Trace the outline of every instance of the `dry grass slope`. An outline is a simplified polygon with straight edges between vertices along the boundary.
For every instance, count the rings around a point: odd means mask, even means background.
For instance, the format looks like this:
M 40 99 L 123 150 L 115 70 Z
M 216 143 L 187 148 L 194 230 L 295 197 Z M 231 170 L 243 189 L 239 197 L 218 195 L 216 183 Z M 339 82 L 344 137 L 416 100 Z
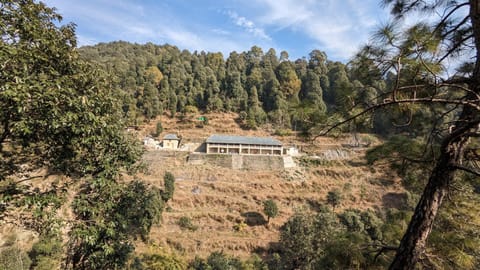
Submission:
M 157 186 L 163 187 L 163 174 L 168 170 L 176 176 L 176 189 L 173 199 L 169 202 L 161 225 L 153 228 L 151 232 L 151 241 L 154 245 L 167 246 L 172 250 L 189 258 L 196 256 L 204 257 L 213 251 L 222 251 L 236 256 L 247 257 L 254 250 L 267 247 L 269 243 L 278 241 L 278 228 L 296 211 L 313 211 L 320 205 L 326 203 L 326 194 L 335 187 L 341 190 L 344 198 L 341 205 L 336 211 L 347 208 L 371 208 L 398 205 L 400 196 L 403 192 L 397 176 L 388 173 L 387 168 L 369 168 L 363 158 L 364 150 L 343 149 L 349 154 L 348 159 L 325 161 L 307 158 L 295 161 L 301 166 L 284 171 L 259 171 L 235 170 L 206 165 L 186 165 L 187 152 L 147 151 L 143 159 L 149 164 L 149 172 L 141 176 L 142 180 Z M 177 133 L 183 137 L 183 143 L 200 142 L 213 133 L 217 133 L 256 136 L 270 136 L 272 131 L 268 129 L 253 131 L 242 130 L 236 122 L 234 114 L 208 114 L 209 125 L 198 129 L 194 120 L 181 122 L 177 119 L 163 118 L 164 133 Z M 304 142 L 291 137 L 277 137 L 285 143 L 297 145 L 312 154 L 319 154 L 326 150 L 341 149 L 349 138 L 320 138 L 314 142 Z M 276 201 L 280 210 L 279 216 L 271 220 L 268 226 L 264 226 L 263 201 L 271 198 Z M 180 217 L 188 217 L 198 229 L 190 230 L 182 228 L 177 224 Z M 143 132 L 147 134 L 156 125 L 153 121 Z M 147 245 L 139 244 L 139 251 L 148 249 Z M 238 226 L 243 222 L 247 224 Z

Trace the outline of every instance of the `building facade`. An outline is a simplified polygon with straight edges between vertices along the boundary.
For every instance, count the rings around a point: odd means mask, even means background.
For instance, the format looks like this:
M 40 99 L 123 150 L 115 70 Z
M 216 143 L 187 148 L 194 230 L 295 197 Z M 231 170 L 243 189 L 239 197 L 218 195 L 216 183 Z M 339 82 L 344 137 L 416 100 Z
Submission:
M 178 149 L 180 141 L 180 137 L 179 139 L 176 134 L 166 134 L 162 142 L 163 148 L 170 149 Z
M 283 155 L 283 147 L 281 142 L 273 138 L 263 137 L 229 136 L 231 135 L 211 135 L 206 141 L 206 154 L 230 154 L 253 155 Z

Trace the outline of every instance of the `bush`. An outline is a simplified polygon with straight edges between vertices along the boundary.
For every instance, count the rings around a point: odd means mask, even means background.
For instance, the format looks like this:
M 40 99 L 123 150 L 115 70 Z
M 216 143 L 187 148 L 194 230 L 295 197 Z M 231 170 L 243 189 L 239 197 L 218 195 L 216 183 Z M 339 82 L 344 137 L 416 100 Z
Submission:
M 158 251 L 155 252 L 143 254 L 139 257 L 135 258 L 131 265 L 130 269 L 155 270 L 158 269 L 181 270 L 186 269 L 187 267 L 186 263 L 179 258 L 173 255 L 169 254 L 165 254 L 162 252 Z
M 177 222 L 178 225 L 183 229 L 187 229 L 192 231 L 196 231 L 198 228 L 198 226 L 194 225 L 189 217 L 183 216 Z
M 324 269 L 314 267 L 322 257 L 325 251 L 324 248 L 332 241 L 336 241 L 339 231 L 342 227 L 338 223 L 335 214 L 327 208 L 322 207 L 317 215 L 312 215 L 305 213 L 297 213 L 290 218 L 280 229 L 280 239 L 278 249 L 281 250 L 280 258 L 272 260 L 270 266 L 272 267 L 282 265 L 282 269 Z
M 239 114 L 239 119 L 243 121 L 245 121 L 247 118 L 247 112 L 243 111 L 242 110 Z
M 187 114 L 198 114 L 198 112 L 199 112 L 197 107 L 190 105 L 186 105 L 188 106 L 185 106 L 184 112 Z
M 292 135 L 292 131 L 289 129 L 277 129 L 274 131 L 274 135 L 279 136 L 288 136 Z
M 244 221 L 239 222 L 241 223 L 236 223 L 233 227 L 234 230 L 237 231 L 241 232 L 242 231 L 248 226 Z
M 175 182 L 175 178 L 172 173 L 168 172 L 166 172 L 164 176 L 164 190 L 162 193 L 162 199 L 166 202 L 172 198 L 173 196 L 174 191 L 175 187 L 174 182 Z
M 151 135 L 154 137 L 158 137 L 163 131 L 163 127 L 161 122 L 159 120 L 156 125 L 156 127 L 155 132 Z
M 263 202 L 264 209 L 263 210 L 266 215 L 267 215 L 268 219 L 267 218 L 267 223 L 269 223 L 270 218 L 273 218 L 277 216 L 279 211 L 277 204 L 272 200 L 271 199 Z
M 1 249 L 0 254 L 0 269 L 5 269 L 26 270 L 30 269 L 31 261 L 26 252 L 22 250 L 15 246 L 10 246 L 5 248 Z
M 212 252 L 206 260 L 201 258 L 197 257 L 190 263 L 188 269 L 195 270 L 267 270 L 269 269 L 264 261 L 259 257 L 255 255 L 244 261 L 242 261 L 238 258 L 227 255 L 222 252 Z M 273 269 L 279 269 L 277 268 L 270 268 Z
M 38 270 L 42 270 L 59 269 L 63 252 L 62 247 L 62 243 L 60 238 L 55 236 L 42 236 L 33 246 L 31 252 L 30 250 L 29 255 L 32 260 L 32 265 L 34 269 Z
M 365 226 L 361 219 L 361 218 L 360 214 L 358 210 L 346 210 L 346 211 L 339 215 L 339 218 L 342 223 L 346 226 L 348 231 L 351 232 L 363 232 L 365 228 Z
M 329 191 L 327 195 L 327 200 L 328 204 L 332 205 L 333 209 L 335 209 L 341 203 L 342 197 L 340 190 L 336 189 L 332 189 L 334 190 Z

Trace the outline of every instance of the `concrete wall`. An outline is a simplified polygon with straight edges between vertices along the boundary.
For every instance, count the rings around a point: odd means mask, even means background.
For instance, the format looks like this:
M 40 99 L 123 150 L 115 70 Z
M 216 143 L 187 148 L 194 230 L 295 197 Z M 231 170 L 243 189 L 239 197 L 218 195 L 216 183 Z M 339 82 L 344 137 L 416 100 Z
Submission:
M 206 164 L 235 169 L 262 170 L 284 170 L 284 161 L 282 156 L 249 155 L 237 155 L 215 154 L 195 153 L 191 153 L 188 158 L 188 163 L 193 165 L 194 164 Z
M 284 169 L 284 165 L 282 156 L 242 156 L 243 158 L 243 167 L 248 169 L 257 170 L 282 170 Z
M 164 139 L 163 142 L 163 148 L 172 149 L 177 149 L 178 147 L 179 141 L 177 140 L 168 140 Z

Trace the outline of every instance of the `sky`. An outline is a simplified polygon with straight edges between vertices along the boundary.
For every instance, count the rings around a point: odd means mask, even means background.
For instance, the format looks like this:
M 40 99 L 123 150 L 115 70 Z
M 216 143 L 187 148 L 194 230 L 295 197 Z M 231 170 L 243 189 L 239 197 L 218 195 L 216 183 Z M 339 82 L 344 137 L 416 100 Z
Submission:
M 312 50 L 317 49 L 326 52 L 328 59 L 345 62 L 351 59 L 357 50 L 368 41 L 377 26 L 387 21 L 388 12 L 379 5 L 380 0 L 165 0 L 41 0 L 49 6 L 56 7 L 58 12 L 63 16 L 63 23 L 74 22 L 77 26 L 76 30 L 79 46 L 121 40 L 143 44 L 149 42 L 161 45 L 166 43 L 192 51 L 222 52 L 225 58 L 233 51 L 247 51 L 254 45 L 261 47 L 265 53 L 270 48 L 274 48 L 279 56 L 281 51 L 287 51 L 291 60 L 307 56 Z

